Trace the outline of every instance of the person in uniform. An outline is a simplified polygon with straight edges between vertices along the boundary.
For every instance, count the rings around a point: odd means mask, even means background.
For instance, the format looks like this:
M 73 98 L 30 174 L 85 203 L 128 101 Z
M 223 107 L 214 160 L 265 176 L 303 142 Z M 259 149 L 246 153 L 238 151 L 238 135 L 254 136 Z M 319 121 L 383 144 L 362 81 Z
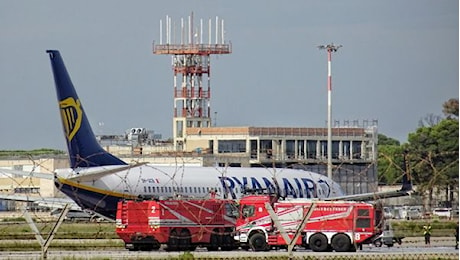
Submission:
M 425 243 L 428 247 L 430 244 L 431 230 L 432 228 L 430 224 L 428 224 L 423 226 L 423 232 L 425 239 Z

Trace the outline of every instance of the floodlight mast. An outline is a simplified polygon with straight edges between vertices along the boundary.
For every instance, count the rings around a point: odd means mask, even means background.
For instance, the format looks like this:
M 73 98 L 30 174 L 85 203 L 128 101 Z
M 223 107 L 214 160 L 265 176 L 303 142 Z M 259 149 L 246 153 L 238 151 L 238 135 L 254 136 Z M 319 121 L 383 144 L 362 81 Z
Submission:
M 338 49 L 342 47 L 342 45 L 335 45 L 332 43 L 330 44 L 317 46 L 321 50 L 326 50 L 328 54 L 328 78 L 327 82 L 328 100 L 328 105 L 327 126 L 327 130 L 328 134 L 327 139 L 327 176 L 332 179 L 332 132 L 331 128 L 332 116 L 332 83 L 331 68 L 332 52 L 337 52 Z

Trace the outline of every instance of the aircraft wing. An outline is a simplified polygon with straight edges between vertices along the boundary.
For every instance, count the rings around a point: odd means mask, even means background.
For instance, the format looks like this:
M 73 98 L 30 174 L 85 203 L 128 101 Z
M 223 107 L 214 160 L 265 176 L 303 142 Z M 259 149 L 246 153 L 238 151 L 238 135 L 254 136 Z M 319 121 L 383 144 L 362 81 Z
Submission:
M 71 208 L 72 209 L 81 210 L 81 209 L 74 201 L 69 198 L 44 197 L 36 197 L 24 195 L 12 194 L 0 194 L 0 200 L 5 200 L 25 202 L 32 202 L 39 206 L 51 208 L 64 208 L 65 204 L 70 204 Z
M 51 208 L 64 208 L 65 204 L 70 204 L 71 209 L 82 210 L 74 201 L 67 197 L 60 198 L 56 197 L 42 197 L 38 194 L 34 194 L 35 196 L 24 194 L 19 193 L 11 194 L 0 193 L 0 200 L 4 200 L 26 202 L 31 202 L 37 204 L 35 205 Z M 54 175 L 49 173 L 42 173 L 31 171 L 32 172 L 4 169 L 0 168 L 0 176 L 9 176 L 13 175 L 19 176 L 40 178 L 41 179 L 54 180 Z
M 406 196 L 410 195 L 413 191 L 413 189 L 410 175 L 406 170 L 402 177 L 402 186 L 400 189 L 391 191 L 386 191 L 366 193 L 340 196 L 336 197 L 328 198 L 325 200 L 343 200 L 364 201 L 368 201 L 381 199 L 397 197 Z
M 411 190 L 405 190 L 399 189 L 401 190 L 387 191 L 380 192 L 366 193 L 350 195 L 346 195 L 337 197 L 329 198 L 323 199 L 331 201 L 333 200 L 364 201 L 369 201 L 388 198 L 407 196 L 413 191 Z
M 0 176 L 6 176 L 15 175 L 27 177 L 36 177 L 36 178 L 52 180 L 54 179 L 54 175 L 49 173 L 42 173 L 33 171 L 27 172 L 29 171 L 20 171 L 16 170 L 4 169 L 0 168 Z

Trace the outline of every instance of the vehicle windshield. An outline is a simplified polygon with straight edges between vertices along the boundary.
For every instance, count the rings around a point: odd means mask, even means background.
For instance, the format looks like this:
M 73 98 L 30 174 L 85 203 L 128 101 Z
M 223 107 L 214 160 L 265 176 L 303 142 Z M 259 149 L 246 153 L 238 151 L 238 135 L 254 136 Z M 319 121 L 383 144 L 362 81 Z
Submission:
M 236 204 L 228 203 L 226 204 L 225 205 L 225 215 L 229 217 L 236 218 L 240 217 L 239 216 L 239 212 L 238 207 Z
M 255 210 L 255 206 L 251 205 L 244 205 L 242 209 L 242 217 L 245 218 L 249 217 L 254 216 Z

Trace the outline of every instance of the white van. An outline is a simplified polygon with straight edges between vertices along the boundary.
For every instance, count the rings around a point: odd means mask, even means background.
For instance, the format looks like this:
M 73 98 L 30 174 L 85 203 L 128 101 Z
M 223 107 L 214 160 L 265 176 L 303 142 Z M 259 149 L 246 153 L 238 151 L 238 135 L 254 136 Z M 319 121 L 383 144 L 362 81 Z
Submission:
M 65 217 L 65 220 L 72 221 L 72 222 L 79 221 L 87 221 L 91 220 L 92 216 L 92 215 L 85 211 L 72 209 L 68 211 Z M 51 216 L 58 217 L 61 213 L 62 209 L 56 209 L 51 212 Z
M 433 216 L 436 216 L 442 218 L 449 218 L 451 217 L 451 213 L 452 209 L 450 208 L 437 208 L 433 209 Z

